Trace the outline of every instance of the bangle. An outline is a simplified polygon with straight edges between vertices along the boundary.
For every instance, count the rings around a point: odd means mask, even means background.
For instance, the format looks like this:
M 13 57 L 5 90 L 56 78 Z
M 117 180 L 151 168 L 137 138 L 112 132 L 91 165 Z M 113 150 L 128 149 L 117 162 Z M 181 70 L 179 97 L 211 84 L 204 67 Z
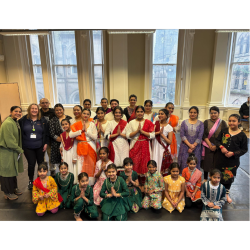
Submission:
M 224 148 L 224 146 L 220 145 L 219 147 L 220 149 Z

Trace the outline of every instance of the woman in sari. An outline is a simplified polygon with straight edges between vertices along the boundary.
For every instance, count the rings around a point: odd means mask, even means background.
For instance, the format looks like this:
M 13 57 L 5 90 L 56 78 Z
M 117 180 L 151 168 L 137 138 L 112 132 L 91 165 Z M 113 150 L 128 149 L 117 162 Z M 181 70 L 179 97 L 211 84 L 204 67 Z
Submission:
M 96 143 L 96 151 L 98 159 L 99 161 L 99 153 L 98 153 L 101 147 L 108 147 L 108 144 L 109 142 L 104 136 L 106 128 L 109 122 L 110 121 L 104 120 L 105 112 L 104 108 L 100 107 L 98 107 L 96 111 L 97 117 L 97 119 L 93 121 L 96 127 L 98 133 Z
M 152 123 L 157 115 L 157 112 L 152 111 L 153 103 L 151 100 L 146 100 L 144 103 L 145 114 L 144 115 L 144 119 L 147 119 L 151 121 Z
M 82 108 L 83 110 L 82 106 L 78 105 L 75 105 L 73 108 L 73 110 L 74 118 L 70 119 L 70 124 L 72 125 L 77 122 L 82 120 Z
M 123 164 L 123 160 L 127 157 L 129 157 L 129 145 L 126 137 L 126 133 L 128 125 L 127 122 L 122 119 L 121 119 L 123 115 L 123 111 L 121 107 L 118 106 L 114 108 L 113 112 L 114 116 L 114 120 L 110 121 L 107 126 L 105 132 L 104 137 L 109 140 L 109 146 L 108 144 L 109 152 L 109 159 L 116 165 L 118 169 L 122 169 Z
M 83 109 L 82 120 L 73 124 L 71 127 L 71 132 L 69 133 L 69 137 L 72 138 L 76 137 L 76 140 L 78 140 L 77 149 L 77 155 L 78 161 L 77 159 L 78 171 L 79 173 L 84 172 L 88 173 L 89 179 L 89 185 L 94 185 L 95 180 L 94 176 L 96 161 L 97 161 L 96 146 L 97 132 L 96 127 L 94 123 L 89 121 L 90 115 L 91 115 L 91 111 L 87 109 Z
M 214 167 L 214 158 L 217 151 L 217 149 L 215 143 L 215 139 L 219 134 L 221 130 L 227 128 L 227 125 L 225 121 L 220 119 L 219 116 L 220 112 L 218 107 L 214 106 L 210 108 L 210 119 L 204 121 L 204 131 L 202 145 L 203 145 L 202 152 L 202 156 L 201 167 L 204 171 L 204 180 L 205 182 L 208 178 L 208 174 Z
M 161 109 L 159 112 L 159 116 L 158 116 L 160 121 L 156 121 L 155 124 L 155 139 L 153 140 L 152 153 L 152 159 L 156 161 L 157 165 L 157 171 L 163 175 L 164 177 L 169 174 L 168 169 L 170 165 L 173 161 L 171 155 L 169 151 L 169 145 L 171 145 L 173 136 L 173 128 L 168 124 L 167 119 L 168 121 L 169 112 L 165 109 Z
M 129 101 L 130 105 L 124 109 L 124 115 L 126 116 L 128 123 L 132 120 L 136 118 L 135 111 L 137 99 L 137 96 L 133 94 L 129 96 Z
M 152 154 L 151 149 L 150 140 L 155 138 L 154 128 L 154 124 L 150 121 L 144 118 L 144 113 L 145 111 L 143 106 L 137 106 L 135 110 L 136 115 L 136 119 L 133 120 L 129 123 L 127 132 L 126 134 L 128 139 L 130 139 L 130 146 L 129 157 L 133 160 L 134 164 L 134 169 L 137 173 L 139 178 L 140 186 L 143 186 L 145 182 L 145 176 L 148 171 L 147 166 L 148 161 L 152 159 Z

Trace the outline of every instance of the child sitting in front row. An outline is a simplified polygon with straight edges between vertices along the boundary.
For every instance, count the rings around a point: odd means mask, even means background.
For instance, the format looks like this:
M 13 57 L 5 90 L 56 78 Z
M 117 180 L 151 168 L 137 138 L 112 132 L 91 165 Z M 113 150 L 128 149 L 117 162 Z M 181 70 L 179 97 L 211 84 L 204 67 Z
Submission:
M 129 199 L 132 205 L 130 212 L 137 213 L 142 207 L 141 202 L 142 204 L 142 195 L 141 191 L 139 187 L 139 182 L 137 172 L 133 171 L 133 162 L 131 158 L 128 157 L 124 159 L 123 164 L 125 171 L 121 172 L 120 177 L 122 177 L 125 181 L 128 187 L 129 191 L 129 195 L 128 199 Z
M 164 177 L 165 187 L 165 196 L 166 196 L 162 204 L 163 207 L 170 212 L 170 213 L 176 209 L 181 213 L 184 209 L 185 205 L 184 195 L 185 187 L 185 179 L 179 175 L 180 168 L 178 163 L 175 162 L 170 165 L 169 169 L 170 175 Z
M 74 208 L 74 216 L 77 222 L 78 221 L 82 221 L 81 217 L 80 216 L 81 212 L 84 210 L 88 217 L 93 218 L 97 218 L 99 215 L 97 208 L 93 201 L 93 190 L 91 186 L 89 186 L 89 178 L 87 173 L 83 172 L 78 175 L 78 178 L 79 184 L 75 185 L 72 189 L 70 199 L 73 205 L 74 205 L 73 210 Z
M 44 162 L 38 165 L 38 176 L 39 176 L 33 183 L 32 200 L 34 204 L 37 204 L 36 211 L 37 215 L 39 216 L 43 216 L 47 210 L 51 212 L 52 213 L 56 213 L 60 204 L 63 200 L 61 196 L 57 191 L 57 185 L 53 177 L 49 176 L 47 176 L 48 170 L 48 166 L 46 162 Z
M 158 172 L 157 171 L 157 165 L 155 161 L 154 160 L 150 160 L 147 164 L 148 171 L 146 175 L 146 179 L 144 188 L 145 196 L 142 202 L 142 207 L 146 209 L 150 207 L 154 208 L 155 209 L 161 209 L 162 207 L 162 192 L 164 189 L 164 184 L 162 175 Z
M 60 172 L 56 174 L 55 179 L 55 181 L 58 187 L 58 191 L 62 197 L 63 199 L 63 201 L 61 203 L 60 208 L 69 208 L 71 207 L 71 203 L 70 198 L 71 192 L 74 182 L 74 177 L 73 173 L 69 172 L 68 171 L 68 164 L 65 162 L 61 162 L 59 166 L 59 170 Z
M 117 175 L 117 169 L 115 164 L 110 164 L 107 168 L 107 172 L 106 172 L 108 177 L 104 182 L 101 190 L 100 195 L 103 199 L 101 203 L 101 209 L 103 213 L 103 215 L 102 220 L 107 221 L 114 219 L 117 221 L 126 221 L 127 219 L 127 213 L 130 209 L 131 205 L 129 199 L 124 199 L 124 197 L 128 197 L 129 195 L 129 191 L 127 186 L 126 183 L 122 177 L 118 176 Z
M 210 173 L 209 176 L 211 180 L 204 183 L 201 187 L 201 197 L 203 204 L 202 212 L 200 218 L 201 221 L 223 221 L 222 212 L 222 207 L 225 203 L 227 201 L 226 194 L 226 190 L 224 186 L 220 183 L 222 173 L 217 169 L 213 169 Z

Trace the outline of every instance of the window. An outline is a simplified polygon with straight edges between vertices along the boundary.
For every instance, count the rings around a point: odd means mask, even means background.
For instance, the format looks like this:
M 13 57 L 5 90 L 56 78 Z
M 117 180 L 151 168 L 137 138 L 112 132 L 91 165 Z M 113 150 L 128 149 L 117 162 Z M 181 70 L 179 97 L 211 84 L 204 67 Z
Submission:
M 153 63 L 152 86 L 152 101 L 156 104 L 165 104 L 170 101 L 174 103 L 175 99 L 175 93 L 176 73 L 177 57 L 178 39 L 178 35 L 179 31 L 174 29 L 170 30 L 158 30 L 154 33 L 153 44 Z
M 75 35 L 75 31 L 52 31 L 53 51 L 53 66 L 56 77 L 57 95 L 57 99 L 60 103 L 65 104 L 79 104 L 79 90 L 78 86 L 77 63 L 76 56 Z
M 103 86 L 103 39 L 103 35 L 101 30 L 93 30 L 92 33 L 92 48 L 93 57 L 92 55 L 93 61 L 92 66 L 93 76 L 93 80 L 95 88 L 94 89 L 95 94 L 94 95 L 94 102 L 95 104 L 99 104 L 104 95 Z
M 30 41 L 32 58 L 32 62 L 34 75 L 36 88 L 37 96 L 38 101 L 43 98 L 44 98 L 44 87 L 42 73 L 41 63 L 39 46 L 38 37 L 38 35 L 30 35 Z
M 232 47 L 232 53 L 230 65 L 230 73 L 229 71 L 230 77 L 230 90 L 228 102 L 229 105 L 240 105 L 244 103 L 249 95 L 250 73 L 250 57 L 249 50 L 250 36 L 250 32 L 233 32 Z

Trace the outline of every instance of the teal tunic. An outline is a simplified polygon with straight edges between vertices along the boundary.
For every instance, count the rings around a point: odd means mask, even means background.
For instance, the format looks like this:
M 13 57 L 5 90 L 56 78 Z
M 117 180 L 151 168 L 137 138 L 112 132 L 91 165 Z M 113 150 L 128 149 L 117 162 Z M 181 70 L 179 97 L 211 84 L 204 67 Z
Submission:
M 61 195 L 63 199 L 63 200 L 60 205 L 60 208 L 69 208 L 71 207 L 71 203 L 70 198 L 71 193 L 74 181 L 74 176 L 73 174 L 69 172 L 67 177 L 65 180 L 61 179 L 60 174 L 61 173 L 57 173 L 55 179 L 55 181 L 58 187 L 58 191 Z
M 88 186 L 85 192 L 85 196 L 89 201 L 88 203 L 84 200 L 81 198 L 75 202 L 75 199 L 80 196 L 81 192 L 81 191 L 79 188 L 79 184 L 78 184 L 74 186 L 73 187 L 71 193 L 70 200 L 71 202 L 74 206 L 74 213 L 77 214 L 78 214 L 83 211 L 87 214 L 88 217 L 93 218 L 97 218 L 99 215 L 97 208 L 98 207 L 94 204 L 93 197 L 93 191 L 92 187 Z
M 126 183 L 122 177 L 117 176 L 117 179 L 114 185 L 115 192 L 121 195 L 121 197 L 117 197 L 106 198 L 106 194 L 111 194 L 111 187 L 113 186 L 108 177 L 104 182 L 100 193 L 100 197 L 104 199 L 102 200 L 101 205 L 101 209 L 103 213 L 103 220 L 110 220 L 112 216 L 113 217 L 117 217 L 116 219 L 123 215 L 121 220 L 125 220 L 127 217 L 127 212 L 131 210 L 130 209 L 132 205 L 129 199 L 124 199 L 124 197 L 128 197 L 129 195 L 129 191 Z
M 130 183 L 126 185 L 128 185 L 129 193 L 128 199 L 129 199 L 132 205 L 131 208 L 130 212 L 137 213 L 142 206 L 141 204 L 142 202 L 142 195 L 141 191 L 139 187 L 135 187 L 132 183 Z M 133 171 L 132 174 L 132 180 L 134 181 L 138 180 L 138 177 L 137 172 Z M 120 175 L 125 181 L 125 183 L 128 177 L 125 173 L 126 172 L 122 172 Z

